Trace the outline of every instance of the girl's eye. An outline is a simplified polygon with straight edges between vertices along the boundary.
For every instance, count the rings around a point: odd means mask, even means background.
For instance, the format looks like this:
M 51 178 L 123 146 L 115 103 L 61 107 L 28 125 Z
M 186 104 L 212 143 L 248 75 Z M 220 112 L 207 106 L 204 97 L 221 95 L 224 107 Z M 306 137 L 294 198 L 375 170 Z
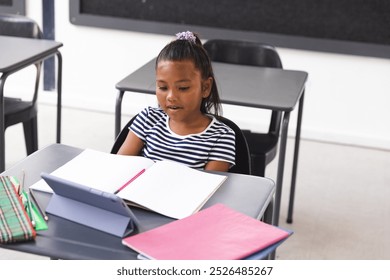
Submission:
M 168 90 L 167 89 L 167 87 L 165 86 L 159 86 L 158 89 L 162 91 Z
M 182 91 L 186 91 L 191 87 L 186 86 L 188 87 L 180 87 L 179 90 Z

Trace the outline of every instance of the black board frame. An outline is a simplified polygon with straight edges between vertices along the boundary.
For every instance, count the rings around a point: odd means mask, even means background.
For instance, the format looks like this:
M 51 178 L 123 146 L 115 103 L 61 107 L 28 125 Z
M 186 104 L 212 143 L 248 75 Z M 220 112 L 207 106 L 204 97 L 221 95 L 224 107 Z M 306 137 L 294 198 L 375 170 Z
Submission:
M 224 28 L 209 26 L 203 26 L 183 23 L 163 22 L 127 18 L 83 13 L 81 10 L 82 1 L 89 1 L 87 0 L 70 0 L 70 5 L 69 18 L 71 23 L 76 25 L 123 30 L 166 35 L 173 35 L 179 31 L 190 30 L 195 31 L 200 34 L 202 39 L 210 39 L 214 38 L 223 39 L 236 39 L 269 43 L 277 47 L 332 53 L 344 54 L 373 57 L 386 58 L 390 58 L 390 45 L 386 44 L 335 39 L 319 38 L 296 35 L 242 30 L 236 30 L 229 28 Z

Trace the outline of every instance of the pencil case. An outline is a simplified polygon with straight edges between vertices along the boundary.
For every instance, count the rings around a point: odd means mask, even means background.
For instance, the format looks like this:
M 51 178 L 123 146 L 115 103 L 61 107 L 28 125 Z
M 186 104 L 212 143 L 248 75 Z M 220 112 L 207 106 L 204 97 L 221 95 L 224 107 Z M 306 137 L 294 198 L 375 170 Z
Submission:
M 17 189 L 19 189 L 18 181 L 13 176 L 0 176 L 0 243 L 13 243 L 34 240 L 36 236 L 36 232 L 29 218 L 24 205 Z

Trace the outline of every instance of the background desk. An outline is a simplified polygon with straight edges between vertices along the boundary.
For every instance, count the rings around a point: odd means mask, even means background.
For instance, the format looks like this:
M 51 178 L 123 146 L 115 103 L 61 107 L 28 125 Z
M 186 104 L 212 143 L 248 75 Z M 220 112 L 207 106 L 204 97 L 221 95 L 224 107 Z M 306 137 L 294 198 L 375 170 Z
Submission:
M 2 74 L 0 78 L 0 173 L 5 169 L 5 142 L 4 119 L 4 86 L 7 78 L 12 74 L 28 66 L 32 65 L 49 57 L 56 55 L 58 59 L 57 96 L 57 143 L 60 143 L 61 119 L 61 105 L 62 71 L 62 56 L 58 50 L 62 45 L 62 43 L 48 40 L 40 40 L 28 38 L 22 38 L 6 36 L 0 36 L 0 71 Z
M 298 157 L 305 84 L 308 76 L 307 72 L 250 66 L 230 64 L 213 62 L 213 68 L 222 103 L 265 109 L 276 110 L 284 112 L 282 123 L 277 176 L 276 181 L 276 188 L 274 218 L 273 224 L 278 226 L 284 167 L 289 118 L 291 112 L 299 101 L 299 107 L 295 141 L 294 156 L 288 217 L 287 221 L 292 223 L 292 215 Z M 155 58 L 119 82 L 116 87 L 119 91 L 116 101 L 115 118 L 115 137 L 119 133 L 121 126 L 120 120 L 121 116 L 121 107 L 123 95 L 125 91 L 135 92 L 149 94 L 155 94 Z
M 103 232 L 89 228 L 55 216 L 50 215 L 48 231 L 38 231 L 36 242 L 30 242 L 6 245 L 0 245 L 4 248 L 41 255 L 56 259 L 136 259 L 137 253 L 121 244 L 121 239 Z M 235 174 L 225 173 L 229 177 L 204 206 L 204 208 L 219 202 L 250 216 L 256 218 L 262 217 L 265 213 L 267 207 L 272 200 L 275 190 L 274 182 L 269 179 L 259 177 Z M 25 169 L 25 185 L 29 186 L 40 180 L 40 172 L 51 172 L 81 153 L 82 149 L 72 147 L 60 144 L 53 144 L 32 154 L 21 162 L 4 172 L 0 175 L 9 175 L 20 176 L 21 172 Z M 140 231 L 148 230 L 172 221 L 172 219 L 150 212 L 136 208 L 131 208 L 141 223 Z M 39 192 L 38 200 L 42 206 L 46 207 L 51 195 Z

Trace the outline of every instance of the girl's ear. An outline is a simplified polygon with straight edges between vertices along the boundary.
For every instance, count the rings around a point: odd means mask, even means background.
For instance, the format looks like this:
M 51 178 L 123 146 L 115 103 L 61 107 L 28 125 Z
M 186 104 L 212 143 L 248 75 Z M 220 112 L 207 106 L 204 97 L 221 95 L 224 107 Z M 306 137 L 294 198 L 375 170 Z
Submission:
M 214 78 L 210 77 L 209 78 L 203 81 L 202 84 L 202 97 L 205 98 L 209 96 L 211 92 L 212 82 L 213 84 L 213 79 Z

